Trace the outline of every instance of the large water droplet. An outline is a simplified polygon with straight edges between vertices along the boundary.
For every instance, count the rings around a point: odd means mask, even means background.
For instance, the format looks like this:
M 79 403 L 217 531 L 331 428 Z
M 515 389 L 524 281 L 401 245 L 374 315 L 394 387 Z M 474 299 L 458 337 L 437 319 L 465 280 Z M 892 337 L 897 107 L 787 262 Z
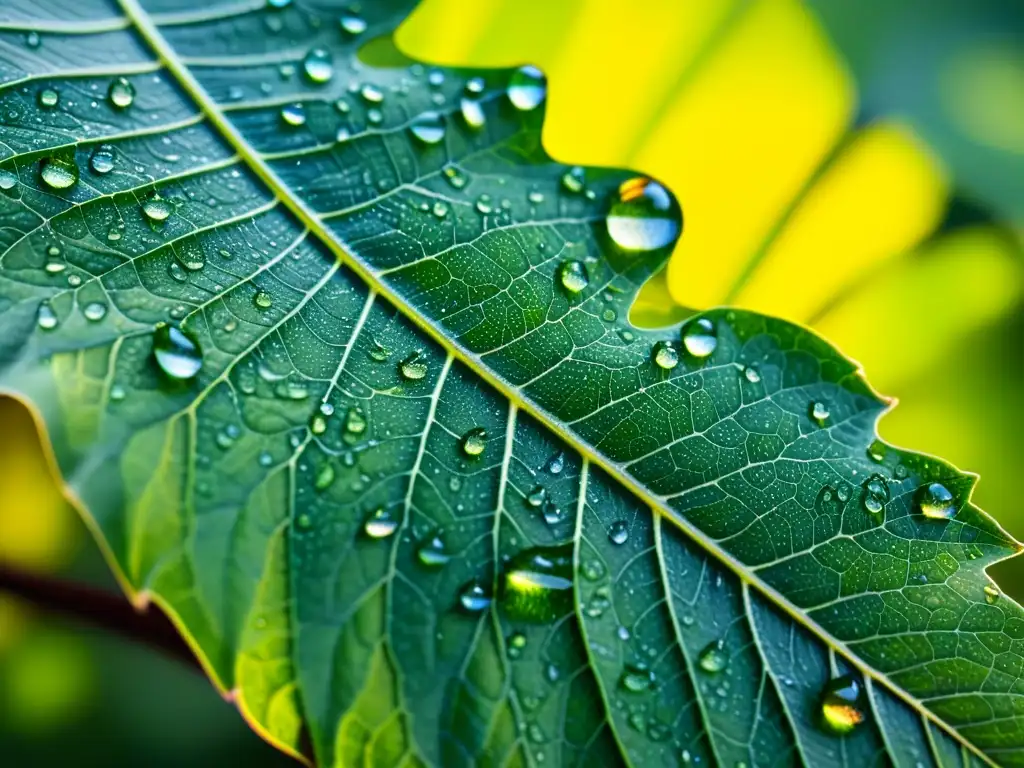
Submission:
M 91 322 L 97 322 L 101 320 L 106 316 L 107 310 L 107 305 L 100 302 L 91 302 L 82 309 L 83 316 Z
M 609 527 L 608 532 L 608 537 L 610 542 L 618 546 L 627 543 L 629 536 L 629 526 L 624 520 L 614 521 Z
M 191 333 L 170 325 L 161 325 L 156 328 L 153 335 L 153 354 L 158 365 L 165 375 L 172 379 L 183 381 L 191 380 L 197 375 L 202 366 L 202 353 L 198 341 Z
M 525 621 L 547 622 L 563 616 L 572 610 L 573 598 L 573 568 L 571 547 L 539 547 L 519 553 L 506 564 L 503 574 L 502 606 L 510 618 Z
M 428 145 L 432 145 L 440 143 L 444 139 L 445 133 L 445 124 L 443 119 L 437 112 L 425 112 L 417 117 L 410 125 L 410 131 L 415 138 L 421 142 Z
M 636 663 L 627 663 L 624 667 L 619 680 L 620 687 L 631 693 L 640 693 L 646 691 L 651 688 L 655 680 L 654 672 L 643 662 Z
M 108 89 L 108 99 L 113 106 L 118 109 L 125 109 L 129 107 L 133 104 L 136 93 L 135 88 L 131 82 L 125 77 L 117 77 L 110 85 Z
M 341 15 L 339 22 L 340 26 L 344 31 L 353 36 L 361 34 L 367 29 L 367 22 L 361 17 L 353 13 L 346 13 Z
M 822 693 L 821 704 L 822 723 L 826 730 L 838 735 L 846 734 L 852 731 L 865 720 L 865 705 L 863 689 L 861 683 L 851 675 L 844 675 L 828 681 Z
M 481 455 L 486 448 L 487 434 L 486 430 L 480 427 L 468 430 L 463 436 L 461 440 L 461 445 L 463 453 L 468 456 L 473 457 Z
M 678 364 L 679 360 L 679 356 L 678 352 L 671 342 L 665 341 L 659 341 L 652 347 L 652 358 L 657 366 L 664 370 L 673 370 Z
M 56 315 L 49 304 L 44 303 L 39 306 L 37 314 L 37 324 L 40 329 L 49 331 L 57 328 L 59 321 Z
M 97 146 L 90 158 L 90 169 L 95 173 L 103 175 L 110 172 L 114 168 L 115 158 L 114 150 L 112 146 L 105 144 Z
M 443 539 L 439 536 L 435 536 L 430 539 L 422 541 L 417 549 L 417 557 L 420 563 L 429 568 L 440 568 L 447 564 L 450 560 L 450 556 L 446 549 Z
M 470 128 L 479 129 L 485 125 L 486 119 L 480 100 L 468 97 L 461 98 L 460 111 L 465 122 Z
M 281 108 L 280 115 L 283 122 L 288 126 L 297 127 L 304 125 L 306 121 L 305 109 L 301 103 L 291 103 Z
M 73 186 L 79 180 L 79 169 L 74 161 L 57 157 L 44 159 L 41 163 L 40 174 L 43 182 L 52 189 L 64 190 Z
M 717 337 L 714 323 L 708 318 L 698 318 L 689 322 L 684 328 L 681 337 L 684 347 L 690 356 L 700 359 L 706 358 L 712 354 L 717 347 Z
M 143 212 L 150 221 L 157 222 L 163 222 L 169 217 L 172 211 L 172 207 L 168 200 L 161 197 L 158 193 L 155 193 L 143 202 L 142 207 Z
M 13 172 L 5 169 L 0 169 L 0 190 L 7 191 L 13 188 L 17 184 L 18 178 Z
M 39 91 L 37 95 L 37 102 L 42 109 L 53 109 L 59 104 L 59 95 L 57 91 L 51 88 L 44 88 Z
M 542 486 L 538 485 L 524 498 L 528 506 L 535 508 L 539 508 L 543 505 L 547 498 L 547 490 Z
M 569 260 L 562 263 L 559 267 L 559 279 L 561 284 L 565 290 L 572 294 L 576 294 L 581 292 L 586 289 L 589 284 L 589 276 L 586 267 L 582 262 L 575 260 Z
M 380 539 L 391 536 L 397 529 L 398 525 L 398 521 L 385 507 L 380 507 L 373 511 L 367 518 L 364 524 L 364 531 L 369 538 Z
M 919 490 L 917 500 L 917 506 L 922 515 L 931 519 L 944 520 L 954 517 L 957 511 L 957 507 L 955 497 L 943 483 L 933 482 Z
M 724 649 L 724 643 L 721 639 L 710 643 L 702 649 L 698 657 L 698 664 L 701 670 L 708 673 L 717 673 L 722 671 L 728 666 L 729 656 Z
M 360 90 L 361 97 L 367 102 L 371 104 L 378 104 L 383 102 L 384 98 L 384 93 L 375 85 L 367 83 L 362 86 Z
M 425 361 L 421 360 L 421 353 L 417 351 L 402 361 L 399 365 L 399 370 L 402 377 L 407 380 L 412 381 L 417 381 L 422 380 L 426 376 L 428 369 Z
M 546 79 L 542 72 L 536 67 L 531 65 L 521 67 L 514 72 L 510 79 L 507 92 L 509 100 L 518 109 L 526 111 L 534 109 L 544 100 L 546 93 Z
M 253 297 L 253 303 L 255 307 L 261 310 L 266 310 L 271 308 L 273 304 L 273 300 L 271 294 L 263 289 L 258 289 Z
M 638 177 L 623 182 L 620 186 L 606 221 L 607 229 L 612 241 L 621 249 L 633 252 L 649 251 L 669 246 L 677 240 L 681 229 L 682 218 L 680 209 L 673 196 L 660 184 L 648 178 Z
M 330 52 L 323 48 L 314 48 L 307 53 L 303 61 L 303 70 L 307 78 L 312 82 L 318 84 L 323 84 L 329 82 L 333 75 L 333 60 Z
M 491 599 L 486 590 L 478 582 L 474 581 L 464 586 L 459 595 L 459 603 L 464 610 L 471 613 L 477 613 L 481 612 L 489 607 L 491 603 Z

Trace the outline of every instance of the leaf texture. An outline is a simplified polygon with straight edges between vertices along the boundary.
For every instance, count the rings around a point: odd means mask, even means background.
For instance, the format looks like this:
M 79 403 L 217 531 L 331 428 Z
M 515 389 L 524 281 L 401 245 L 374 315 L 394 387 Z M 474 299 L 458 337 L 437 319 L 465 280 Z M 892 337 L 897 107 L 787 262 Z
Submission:
M 214 1 L 199 7 L 190 0 L 7 0 L 0 18 L 0 388 L 29 400 L 48 427 L 58 466 L 136 602 L 156 601 L 181 626 L 215 682 L 262 734 L 286 751 L 303 752 L 304 730 L 319 765 L 1024 764 L 1021 707 L 1024 611 L 994 590 L 983 569 L 1017 551 L 1017 544 L 968 500 L 974 481 L 946 463 L 879 444 L 874 425 L 886 406 L 848 360 L 805 328 L 743 311 L 713 310 L 677 329 L 639 330 L 627 321 L 636 291 L 663 266 L 672 245 L 640 253 L 623 250 L 608 233 L 608 208 L 633 173 L 554 164 L 540 146 L 543 104 L 509 98 L 510 71 L 439 70 L 404 61 L 388 40 L 412 3 L 381 0 L 356 10 L 328 0 Z M 840 737 L 822 726 L 822 691 L 843 674 L 863 689 L 862 724 Z M 922 494 L 936 484 L 949 493 L 948 518 L 922 515 Z M 172 327 L 199 345 L 203 354 L 166 357 Z M 669 369 L 652 361 L 653 346 L 672 339 L 679 362 Z M 702 329 L 704 350 L 678 339 Z

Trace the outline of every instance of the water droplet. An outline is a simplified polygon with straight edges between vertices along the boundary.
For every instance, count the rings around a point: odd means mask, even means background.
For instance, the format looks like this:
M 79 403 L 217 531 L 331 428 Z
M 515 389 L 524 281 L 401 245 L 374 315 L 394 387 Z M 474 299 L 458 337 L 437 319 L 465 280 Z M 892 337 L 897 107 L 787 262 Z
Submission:
M 509 637 L 507 642 L 508 646 L 508 654 L 511 659 L 518 659 L 521 655 L 522 651 L 526 646 L 527 640 L 526 636 L 521 632 L 514 632 Z
M 881 463 L 885 458 L 888 451 L 888 447 L 885 443 L 878 439 L 876 439 L 868 446 L 867 453 L 869 459 L 876 463 Z
M 82 311 L 85 318 L 92 322 L 97 322 L 101 320 L 106 316 L 107 310 L 107 305 L 100 302 L 91 302 L 84 307 Z
M 197 375 L 202 366 L 202 353 L 198 341 L 191 333 L 170 325 L 160 325 L 155 330 L 153 336 L 153 354 L 158 365 L 165 375 L 172 379 L 183 381 L 191 380 Z
M 759 371 L 753 364 L 744 367 L 743 372 L 744 376 L 749 383 L 754 384 L 761 382 L 761 375 Z
M 317 491 L 323 491 L 327 489 L 334 483 L 336 476 L 336 471 L 333 464 L 329 462 L 321 466 L 314 480 L 314 486 Z
M 177 282 L 183 283 L 188 281 L 188 274 L 177 261 L 172 261 L 168 267 L 168 273 L 171 278 Z
M 917 506 L 922 515 L 931 519 L 945 520 L 954 517 L 957 511 L 955 497 L 942 483 L 934 482 L 922 488 L 918 493 Z
M 565 457 L 563 452 L 560 451 L 548 458 L 546 466 L 547 470 L 550 474 L 557 475 L 563 471 L 565 462 Z
M 623 250 L 634 252 L 650 251 L 670 246 L 677 240 L 681 230 L 682 218 L 681 211 L 673 196 L 660 184 L 648 178 L 636 177 L 622 183 L 612 204 L 606 222 L 608 233 L 614 243 Z
M 427 367 L 426 362 L 421 359 L 421 352 L 415 352 L 400 363 L 399 368 L 400 373 L 403 378 L 409 381 L 418 381 L 424 379 L 427 373 Z
M 809 408 L 809 414 L 811 419 L 820 427 L 825 427 L 830 416 L 830 412 L 827 404 L 822 401 L 813 401 Z
M 283 122 L 287 125 L 294 127 L 303 126 L 306 121 L 306 117 L 303 105 L 300 103 L 291 103 L 281 108 L 280 115 Z
M 267 0 L 268 7 L 275 9 L 280 9 L 288 7 L 291 3 L 291 0 Z
M 102 144 L 95 149 L 90 158 L 90 167 L 93 172 L 102 175 L 110 172 L 114 168 L 115 156 L 113 147 L 106 144 Z
M 37 325 L 43 330 L 52 330 L 58 327 L 59 322 L 57 316 L 48 304 L 42 303 L 39 307 L 37 315 Z
M 63 190 L 70 188 L 79 180 L 79 168 L 73 160 L 56 157 L 44 159 L 41 163 L 40 174 L 43 182 L 52 189 Z
M 710 643 L 702 649 L 698 657 L 698 666 L 705 672 L 714 674 L 722 671 L 728 666 L 729 656 L 724 649 L 724 641 L 718 640 Z
M 546 79 L 544 75 L 537 67 L 530 65 L 519 67 L 511 76 L 507 91 L 508 98 L 517 109 L 525 111 L 534 109 L 544 100 L 546 93 Z
M 482 106 L 479 100 L 468 97 L 462 97 L 460 105 L 460 112 L 467 126 L 473 129 L 479 129 L 485 125 L 486 119 Z
M 689 355 L 695 358 L 702 359 L 709 357 L 717 347 L 717 338 L 715 326 L 710 318 L 698 318 L 689 322 L 684 328 L 681 337 L 684 347 Z
M 985 585 L 984 589 L 985 599 L 988 604 L 993 604 L 1000 598 L 1000 591 L 992 585 Z
M 547 622 L 561 617 L 572 611 L 573 597 L 573 568 L 571 547 L 538 547 L 518 553 L 508 562 L 503 573 L 502 606 L 510 618 L 526 621 Z
M 256 291 L 253 297 L 253 303 L 257 309 L 265 310 L 272 307 L 273 301 L 271 294 L 264 290 L 261 289 Z
M 161 197 L 158 193 L 155 193 L 142 203 L 142 209 L 147 218 L 153 222 L 162 222 L 169 218 L 172 211 L 172 206 L 167 200 Z
M 334 71 L 333 66 L 333 59 L 329 51 L 323 48 L 314 48 L 307 53 L 303 61 L 303 70 L 307 79 L 316 84 L 323 84 L 329 82 L 333 76 Z
M 642 662 L 628 663 L 624 666 L 619 682 L 620 686 L 626 691 L 633 693 L 640 693 L 649 690 L 652 686 L 655 680 L 653 672 L 647 665 Z
M 624 521 L 621 520 L 613 522 L 609 527 L 608 532 L 608 537 L 610 542 L 616 545 L 621 545 L 627 542 L 629 537 L 629 529 L 628 524 Z
M 487 434 L 486 430 L 480 427 L 476 427 L 466 432 L 461 439 L 461 444 L 462 450 L 467 456 L 474 457 L 481 455 L 486 448 Z
M 472 613 L 478 613 L 487 609 L 491 603 L 491 599 L 484 588 L 479 583 L 474 581 L 464 586 L 460 593 L 459 602 L 462 608 L 466 611 Z
M 672 370 L 678 365 L 679 359 L 679 353 L 670 341 L 658 341 L 652 348 L 652 357 L 656 365 L 663 370 Z
M 361 408 L 357 406 L 352 406 L 347 411 L 344 425 L 345 431 L 351 435 L 359 435 L 364 433 L 368 425 L 367 419 Z
M 822 722 L 826 730 L 838 735 L 846 734 L 852 731 L 865 720 L 865 704 L 862 686 L 852 675 L 845 675 L 829 680 L 823 691 L 821 701 Z
M 432 207 L 432 211 L 435 217 L 439 218 L 443 218 L 449 213 L 449 208 L 447 204 L 442 201 L 435 201 Z
M 417 549 L 417 557 L 420 563 L 429 568 L 440 568 L 447 564 L 450 560 L 450 556 L 446 549 L 443 539 L 439 536 L 435 536 L 430 539 L 422 541 Z
M 315 413 L 310 419 L 309 428 L 313 435 L 323 435 L 327 429 L 327 421 L 323 414 Z
M 392 535 L 397 529 L 398 525 L 398 521 L 388 510 L 383 507 L 379 507 L 369 515 L 364 524 L 364 531 L 367 536 L 376 539 L 386 538 Z
M 874 474 L 865 481 L 863 488 L 863 492 L 862 501 L 865 509 L 869 514 L 876 515 L 882 514 L 889 499 L 889 492 L 888 485 L 882 475 Z
M 34 49 L 39 47 L 41 40 L 40 35 L 34 31 L 30 31 L 26 36 L 26 45 L 30 48 Z
M 589 284 L 589 276 L 586 267 L 582 262 L 575 260 L 569 260 L 562 263 L 559 268 L 559 279 L 563 288 L 572 294 L 577 294 L 586 289 Z
M 59 95 L 57 91 L 51 88 L 44 88 L 39 91 L 37 95 L 37 101 L 40 107 L 44 109 L 51 109 L 56 107 L 59 102 Z
M 491 197 L 485 193 L 480 195 L 475 204 L 477 211 L 482 214 L 489 214 L 493 212 L 493 207 L 491 204 Z
M 113 106 L 118 109 L 126 109 L 132 105 L 136 94 L 134 85 L 125 77 L 117 77 L 110 85 L 108 89 L 108 99 Z
M 432 145 L 440 143 L 444 139 L 445 133 L 445 124 L 443 118 L 435 112 L 427 112 L 418 116 L 410 125 L 410 131 L 415 138 L 421 142 L 428 145 Z
M 540 508 L 546 500 L 547 496 L 547 490 L 542 486 L 538 485 L 524 498 L 528 506 L 535 508 Z
M 456 166 L 450 164 L 443 167 L 443 174 L 450 185 L 456 189 L 461 189 L 465 187 L 468 180 L 465 174 Z
M 11 189 L 17 184 L 18 178 L 13 172 L 5 169 L 0 169 L 0 190 L 7 191 Z
M 351 136 L 349 129 L 344 126 L 338 128 L 335 136 L 335 140 L 340 143 L 344 142 L 349 140 Z
M 364 19 L 357 15 L 352 13 L 346 13 L 341 15 L 339 22 L 340 26 L 344 31 L 353 36 L 362 34 L 367 28 L 367 23 Z
M 567 191 L 574 194 L 579 193 L 584 190 L 585 182 L 585 172 L 583 168 L 578 165 L 567 170 L 561 178 L 561 185 Z
M 374 85 L 367 83 L 362 86 L 360 90 L 361 97 L 367 102 L 373 104 L 378 104 L 384 101 L 384 94 L 379 88 Z

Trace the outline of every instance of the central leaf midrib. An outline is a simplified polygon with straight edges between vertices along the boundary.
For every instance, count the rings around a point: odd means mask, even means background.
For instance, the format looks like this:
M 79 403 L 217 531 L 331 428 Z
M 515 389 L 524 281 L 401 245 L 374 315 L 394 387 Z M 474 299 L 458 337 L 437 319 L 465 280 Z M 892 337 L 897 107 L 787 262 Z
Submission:
M 683 517 L 669 508 L 616 464 L 597 452 L 574 433 L 564 428 L 553 415 L 520 394 L 516 388 L 482 364 L 479 356 L 464 349 L 448 337 L 373 272 L 359 257 L 347 251 L 339 238 L 325 228 L 314 211 L 288 189 L 273 170 L 259 157 L 182 62 L 137 0 L 117 0 L 127 17 L 178 83 L 235 151 L 241 160 L 313 235 L 340 260 L 352 269 L 367 285 L 399 309 L 406 318 L 510 401 L 513 407 L 526 411 L 588 461 L 593 462 L 624 486 L 655 513 L 663 515 L 732 571 L 741 581 L 754 587 L 781 610 L 815 635 L 829 647 L 840 653 L 864 675 L 877 681 L 922 716 L 937 724 L 953 738 L 990 765 L 996 764 L 951 726 L 924 706 L 920 701 L 862 660 L 843 643 L 792 604 L 784 595 L 762 581 L 743 564 Z

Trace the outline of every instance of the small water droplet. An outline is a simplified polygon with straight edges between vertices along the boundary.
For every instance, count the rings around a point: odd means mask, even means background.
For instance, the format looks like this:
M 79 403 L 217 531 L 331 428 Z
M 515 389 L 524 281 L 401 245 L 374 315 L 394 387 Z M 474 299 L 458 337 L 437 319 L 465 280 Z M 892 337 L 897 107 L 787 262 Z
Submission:
M 537 67 L 530 65 L 525 65 L 516 70 L 511 76 L 507 91 L 508 98 L 517 109 L 525 111 L 533 110 L 543 101 L 546 95 L 546 79 L 544 75 Z
M 876 439 L 868 446 L 867 453 L 869 459 L 876 463 L 881 463 L 885 458 L 888 451 L 888 447 L 885 443 L 878 439 Z
M 621 183 L 606 219 L 607 230 L 612 240 L 620 249 L 631 252 L 651 251 L 672 245 L 678 239 L 682 224 L 682 214 L 673 196 L 660 184 L 646 177 L 637 177 Z
M 809 414 L 811 419 L 820 427 L 825 427 L 830 415 L 829 407 L 824 401 L 813 401 L 809 408 Z
M 550 474 L 557 475 L 563 471 L 565 462 L 565 457 L 563 452 L 560 451 L 550 456 L 546 464 L 546 469 Z
M 202 367 L 202 353 L 198 341 L 191 333 L 170 325 L 160 325 L 153 332 L 153 354 L 158 365 L 165 375 L 174 380 L 185 381 L 193 379 Z
M 572 610 L 573 594 L 573 568 L 571 547 L 538 547 L 518 553 L 508 562 L 503 573 L 502 606 L 510 618 L 525 621 L 547 622 L 563 616 Z
M 430 145 L 438 144 L 444 139 L 445 133 L 445 124 L 443 119 L 437 112 L 427 112 L 418 116 L 410 125 L 410 132 L 416 139 L 425 144 Z
M 17 184 L 18 178 L 14 173 L 6 169 L 0 169 L 0 190 L 7 191 L 12 189 Z
M 652 686 L 655 680 L 654 672 L 643 662 L 636 663 L 627 663 L 624 667 L 619 680 L 620 687 L 631 693 L 640 693 L 649 690 Z
M 578 165 L 567 170 L 561 178 L 561 184 L 564 189 L 569 192 L 575 194 L 582 192 L 585 185 L 585 172 L 583 168 Z
M 865 702 L 861 683 L 851 675 L 842 675 L 829 681 L 822 692 L 821 703 L 822 724 L 826 730 L 841 736 L 852 731 L 865 720 Z
M 863 486 L 863 491 L 862 500 L 865 510 L 872 515 L 879 515 L 884 513 L 885 506 L 889 499 L 889 492 L 888 485 L 882 475 L 874 474 L 867 479 Z
M 364 524 L 364 531 L 369 538 L 378 539 L 386 538 L 390 536 L 397 530 L 398 525 L 398 521 L 385 507 L 379 507 L 368 516 Z
M 562 263 L 559 268 L 559 279 L 561 284 L 565 290 L 572 294 L 577 294 L 586 289 L 589 284 L 589 276 L 586 267 L 582 262 L 575 260 L 569 260 Z
M 153 222 L 162 222 L 169 218 L 172 211 L 172 205 L 157 193 L 154 193 L 142 203 L 142 209 L 147 218 Z
M 118 109 L 125 109 L 129 107 L 133 104 L 136 93 L 134 85 L 125 77 L 119 77 L 112 81 L 108 89 L 108 99 L 113 106 Z
M 115 156 L 113 147 L 107 144 L 101 144 L 93 152 L 90 158 L 90 169 L 95 173 L 103 175 L 110 172 L 114 168 Z
M 366 417 L 361 408 L 357 406 L 352 406 L 347 410 L 344 426 L 346 432 L 351 435 L 360 435 L 364 433 L 368 425 Z
M 399 370 L 402 377 L 409 381 L 418 381 L 424 379 L 428 371 L 426 362 L 421 359 L 421 352 L 417 351 L 402 361 L 399 366 Z
M 460 111 L 463 119 L 468 127 L 475 129 L 480 129 L 486 124 L 486 118 L 481 103 L 478 99 L 467 97 L 462 97 L 460 105 Z
M 339 23 L 341 28 L 347 33 L 354 36 L 359 35 L 366 31 L 367 27 L 367 22 L 361 17 L 353 13 L 345 13 L 340 16 Z
M 689 322 L 683 329 L 681 340 L 688 354 L 694 358 L 703 359 L 709 357 L 717 347 L 717 338 L 715 325 L 710 318 L 698 318 Z
M 42 109 L 53 109 L 59 104 L 59 95 L 57 91 L 51 88 L 44 88 L 39 91 L 37 95 L 37 102 Z
M 317 436 L 322 435 L 327 431 L 327 422 L 325 416 L 320 413 L 315 413 L 310 417 L 309 427 L 312 434 Z
M 57 316 L 48 304 L 42 303 L 39 307 L 37 315 L 37 324 L 40 329 L 48 331 L 56 329 L 59 323 Z
M 521 655 L 522 651 L 526 646 L 527 640 L 526 636 L 521 632 L 514 632 L 509 637 L 507 642 L 508 646 L 508 654 L 511 659 L 518 659 Z
M 371 104 L 378 104 L 383 102 L 384 98 L 384 94 L 379 88 L 372 84 L 367 83 L 362 86 L 360 90 L 361 97 L 367 102 Z
M 183 283 L 188 281 L 188 274 L 180 264 L 176 261 L 172 261 L 168 266 L 168 273 L 171 278 L 177 282 Z
M 439 536 L 435 536 L 420 543 L 417 549 L 417 557 L 420 563 L 429 568 L 440 568 L 447 564 L 450 559 L 450 555 L 447 551 L 443 539 Z
M 985 585 L 984 589 L 985 599 L 988 604 L 994 604 L 1000 598 L 1000 591 L 992 585 Z
M 473 581 L 463 587 L 459 596 L 459 603 L 464 610 L 471 613 L 479 613 L 487 609 L 491 603 L 491 599 L 482 585 L 475 581 Z
M 253 303 L 256 308 L 263 310 L 269 309 L 272 307 L 273 301 L 271 294 L 264 290 L 261 289 L 256 291 L 253 297 Z
M 309 530 L 312 526 L 312 520 L 310 516 L 305 513 L 301 513 L 296 519 L 296 524 L 298 529 L 303 530 Z
M 333 64 L 333 59 L 329 51 L 323 48 L 314 48 L 307 53 L 303 61 L 303 71 L 308 80 L 316 84 L 323 84 L 329 82 L 333 76 L 334 71 Z
M 710 643 L 702 649 L 698 657 L 698 666 L 705 672 L 714 674 L 722 671 L 728 666 L 729 656 L 724 649 L 724 641 L 718 640 Z
M 315 477 L 314 486 L 317 491 L 323 491 L 327 489 L 334 483 L 336 476 L 336 471 L 332 463 L 328 462 L 321 466 Z
M 465 187 L 468 181 L 467 176 L 455 165 L 448 164 L 443 169 L 443 174 L 450 185 L 456 189 L 461 189 Z
M 306 121 L 306 116 L 304 108 L 301 103 L 291 103 L 281 108 L 280 115 L 283 122 L 288 126 L 297 127 L 304 125 Z
M 547 490 L 542 486 L 538 485 L 524 498 L 528 506 L 535 508 L 540 508 L 546 500 L 547 496 Z
M 678 365 L 679 359 L 679 353 L 670 341 L 658 341 L 652 348 L 652 357 L 656 365 L 663 370 L 672 370 Z
M 486 430 L 480 427 L 476 427 L 466 432 L 461 439 L 461 445 L 463 453 L 468 456 L 475 457 L 482 454 L 486 448 L 487 434 Z
M 76 184 L 79 178 L 79 170 L 77 164 L 72 160 L 55 157 L 45 159 L 41 162 L 40 173 L 43 182 L 52 189 L 65 190 Z
M 97 322 L 101 320 L 106 316 L 107 310 L 107 305 L 100 302 L 91 302 L 84 307 L 82 311 L 85 318 L 91 322 Z
M 761 375 L 757 367 L 752 364 L 744 367 L 743 372 L 745 378 L 749 383 L 754 384 L 761 382 Z
M 25 41 L 27 46 L 32 49 L 38 48 L 40 44 L 41 40 L 40 35 L 35 31 L 30 31 L 26 36 Z
M 621 545 L 627 543 L 629 536 L 629 529 L 628 524 L 624 521 L 621 520 L 613 522 L 609 527 L 608 532 L 608 537 L 610 542 L 616 545 Z
M 955 497 L 946 486 L 938 482 L 932 482 L 918 491 L 917 505 L 921 514 L 930 519 L 947 520 L 955 516 L 957 509 Z

